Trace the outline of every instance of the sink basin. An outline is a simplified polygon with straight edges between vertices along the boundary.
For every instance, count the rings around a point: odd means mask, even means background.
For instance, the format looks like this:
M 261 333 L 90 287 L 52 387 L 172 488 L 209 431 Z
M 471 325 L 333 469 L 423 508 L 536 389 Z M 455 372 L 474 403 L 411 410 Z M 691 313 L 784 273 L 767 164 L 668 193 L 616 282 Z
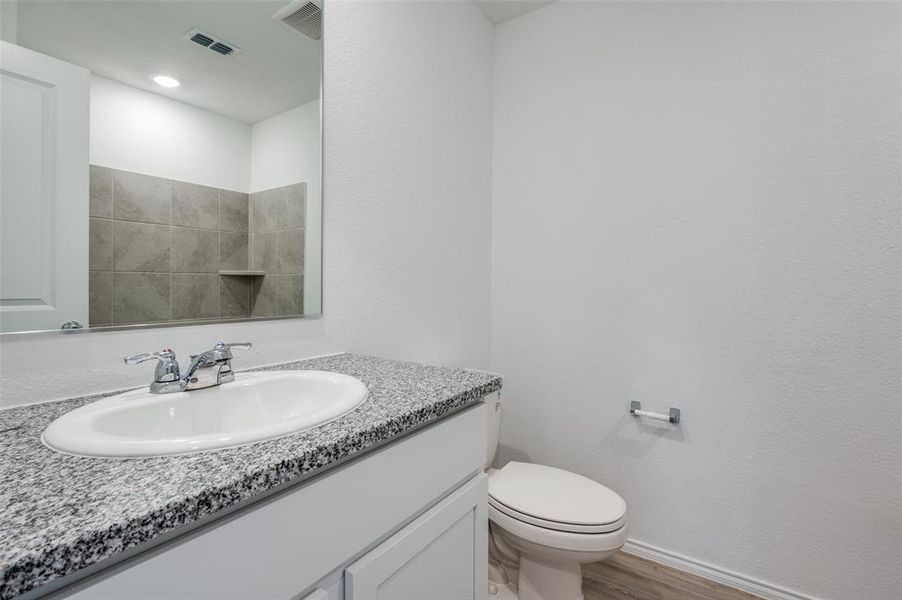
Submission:
M 321 371 L 274 371 L 236 374 L 235 381 L 218 386 L 187 392 L 152 394 L 145 388 L 112 396 L 70 411 L 52 422 L 41 438 L 48 447 L 64 453 L 96 457 L 135 457 L 180 454 L 238 446 L 289 435 L 336 419 L 360 405 L 367 396 L 367 388 L 361 381 L 347 375 Z

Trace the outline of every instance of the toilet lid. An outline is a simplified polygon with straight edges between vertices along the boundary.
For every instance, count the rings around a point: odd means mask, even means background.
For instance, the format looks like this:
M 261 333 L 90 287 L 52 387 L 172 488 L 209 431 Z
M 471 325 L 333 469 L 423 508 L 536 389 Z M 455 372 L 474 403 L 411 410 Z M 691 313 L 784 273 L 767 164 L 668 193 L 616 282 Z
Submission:
M 489 501 L 496 509 L 522 521 L 551 529 L 584 533 L 601 533 L 618 529 L 625 521 L 626 505 L 623 499 L 613 491 L 590 479 L 561 469 L 528 463 L 511 462 L 491 476 L 489 482 Z

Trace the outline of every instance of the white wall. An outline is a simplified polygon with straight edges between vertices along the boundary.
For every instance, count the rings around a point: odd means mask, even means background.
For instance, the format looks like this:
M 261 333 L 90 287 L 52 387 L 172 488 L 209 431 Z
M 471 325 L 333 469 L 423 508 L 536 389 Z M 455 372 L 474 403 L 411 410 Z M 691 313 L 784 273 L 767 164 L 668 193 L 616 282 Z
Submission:
M 892 600 L 902 588 L 902 517 L 900 225 L 900 3 L 583 3 L 559 2 L 498 27 L 495 40 L 492 367 L 506 375 L 502 460 L 523 456 L 597 478 L 626 497 L 632 539 L 814 597 L 836 600 Z M 627 416 L 632 398 L 651 410 L 682 407 L 684 424 L 672 431 Z
M 370 2 L 329 3 L 325 17 L 325 133 L 324 318 L 97 333 L 0 336 L 0 404 L 7 406 L 147 383 L 153 370 L 149 365 L 126 367 L 121 356 L 170 344 L 184 357 L 219 340 L 254 341 L 255 349 L 235 359 L 238 368 L 345 350 L 447 365 L 488 367 L 489 329 L 491 82 L 492 29 L 475 5 L 450 1 L 414 3 Z
M 242 192 L 250 191 L 250 167 L 251 127 L 247 124 L 198 107 L 129 86 L 97 75 L 92 75 L 91 90 L 90 162 L 94 164 Z
M 291 184 L 303 181 L 307 183 L 307 227 L 305 233 L 305 273 L 310 274 L 320 273 L 322 262 L 322 241 L 320 224 L 322 217 L 321 188 L 321 170 L 320 101 L 316 100 L 294 108 L 254 124 L 251 128 L 250 177 L 250 191 L 255 192 Z M 321 309 L 321 282 L 318 276 L 305 277 L 304 294 L 304 313 L 317 314 Z
M 320 100 L 315 100 L 251 125 L 251 156 L 250 191 L 255 192 L 304 181 L 319 190 L 320 166 Z M 315 191 L 310 187 L 307 192 Z

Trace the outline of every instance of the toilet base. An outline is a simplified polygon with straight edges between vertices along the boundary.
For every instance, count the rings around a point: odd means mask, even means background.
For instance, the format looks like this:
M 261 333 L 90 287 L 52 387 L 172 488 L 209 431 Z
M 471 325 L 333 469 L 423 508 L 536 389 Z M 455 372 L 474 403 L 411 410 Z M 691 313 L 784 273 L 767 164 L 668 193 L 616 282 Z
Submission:
M 519 564 L 518 591 L 519 600 L 585 600 L 582 591 L 582 571 L 580 563 L 556 563 L 536 560 L 525 554 L 521 554 Z
M 515 589 L 509 585 L 501 584 L 495 584 L 489 583 L 489 591 L 487 596 L 487 600 L 519 600 Z M 584 600 L 609 600 L 609 596 L 602 596 L 594 589 L 589 587 L 583 590 L 583 594 Z
M 490 521 L 490 543 L 489 554 L 493 562 L 490 582 L 501 592 L 514 591 L 518 600 L 591 600 L 582 593 L 582 564 L 604 560 L 619 550 L 626 538 L 626 527 L 595 537 L 593 546 L 588 550 L 574 550 L 544 545 L 512 533 L 496 522 Z M 502 585 L 508 590 L 499 590 Z M 490 519 L 493 513 L 490 506 Z
M 488 588 L 488 594 L 487 596 L 488 600 L 519 600 L 516 592 L 509 584 L 498 584 L 490 582 Z

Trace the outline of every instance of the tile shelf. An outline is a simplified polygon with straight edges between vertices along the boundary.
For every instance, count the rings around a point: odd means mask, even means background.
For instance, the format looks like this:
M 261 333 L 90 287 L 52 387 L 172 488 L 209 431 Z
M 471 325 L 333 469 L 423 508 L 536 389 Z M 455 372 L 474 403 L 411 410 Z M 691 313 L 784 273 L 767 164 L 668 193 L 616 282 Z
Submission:
M 235 276 L 258 277 L 266 276 L 266 272 L 262 270 L 219 270 L 219 275 L 226 276 Z

